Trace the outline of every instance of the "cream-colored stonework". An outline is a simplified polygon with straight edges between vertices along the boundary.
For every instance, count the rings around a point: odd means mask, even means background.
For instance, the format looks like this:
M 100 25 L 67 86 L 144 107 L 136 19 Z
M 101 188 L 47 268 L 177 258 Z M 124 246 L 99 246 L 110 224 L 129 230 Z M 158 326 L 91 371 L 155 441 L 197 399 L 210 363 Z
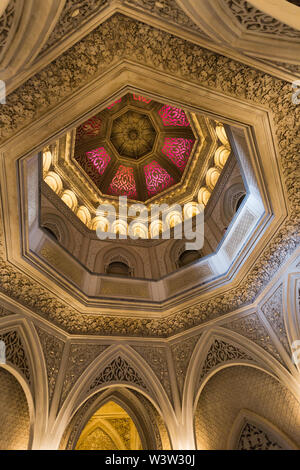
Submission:
M 300 337 L 299 290 L 299 206 L 300 105 L 292 101 L 292 81 L 297 78 L 299 63 L 299 32 L 288 12 L 281 18 L 276 8 L 273 16 L 256 1 L 133 0 L 31 1 L 13 0 L 0 9 L 0 70 L 6 70 L 7 89 L 6 104 L 0 104 L 0 339 L 1 343 L 0 382 L 0 449 L 154 449 L 158 450 L 231 449 L 300 449 L 300 367 L 295 354 Z M 180 267 L 178 260 L 184 249 L 180 240 L 171 241 L 162 248 L 155 242 L 149 251 L 145 240 L 98 245 L 86 211 L 74 212 L 71 194 L 70 172 L 59 183 L 51 157 L 57 155 L 57 145 L 84 121 L 122 95 L 136 92 L 184 109 L 191 116 L 215 123 L 205 131 L 213 144 L 203 168 L 207 192 L 213 181 L 206 176 L 225 137 L 219 123 L 224 124 L 236 161 L 230 155 L 224 166 L 224 176 L 209 197 L 206 245 L 201 258 L 191 265 Z M 130 277 L 117 278 L 105 271 L 111 260 L 128 264 Z M 235 206 L 245 191 L 246 196 L 238 212 Z M 42 168 L 41 152 L 49 153 Z M 191 174 L 191 181 L 198 184 L 199 175 Z M 40 227 L 44 223 L 53 235 Z M 212 11 L 217 21 L 209 21 Z M 40 219 L 40 204 L 44 211 Z

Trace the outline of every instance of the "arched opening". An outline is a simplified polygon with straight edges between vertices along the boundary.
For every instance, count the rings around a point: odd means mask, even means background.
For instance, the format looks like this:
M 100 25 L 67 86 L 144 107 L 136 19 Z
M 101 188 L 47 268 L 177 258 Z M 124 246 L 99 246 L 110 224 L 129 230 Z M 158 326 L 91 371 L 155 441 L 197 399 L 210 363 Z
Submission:
M 93 414 L 82 431 L 76 445 L 76 450 L 141 450 L 142 448 L 141 440 L 137 429 L 132 419 L 122 407 L 113 401 L 109 401 Z
M 82 439 L 84 436 L 85 431 L 89 431 L 87 427 L 90 422 L 92 417 L 98 413 L 106 412 L 105 405 L 111 403 L 118 405 L 121 409 L 122 413 L 127 412 L 126 418 L 129 418 L 136 428 L 141 444 L 139 448 L 143 450 L 171 450 L 171 445 L 167 428 L 163 418 L 161 414 L 146 396 L 140 392 L 126 387 L 119 387 L 114 387 L 105 389 L 92 396 L 84 403 L 79 407 L 67 426 L 61 439 L 59 448 L 62 450 L 71 450 L 81 448 L 83 449 Z M 111 441 L 107 441 L 107 447 L 116 446 Z M 87 444 L 86 449 L 91 448 Z M 137 435 L 135 430 L 133 435 Z M 133 445 L 130 450 L 134 450 Z M 135 448 L 139 447 L 135 444 Z
M 254 367 L 235 365 L 220 370 L 211 376 L 201 392 L 195 411 L 195 433 L 198 450 L 223 450 L 227 449 L 236 450 L 260 450 L 289 449 L 298 448 L 300 441 L 300 404 L 291 392 L 277 380 L 268 374 Z
M 129 277 L 131 276 L 131 271 L 128 265 L 123 262 L 119 261 L 116 261 L 112 262 L 108 265 L 106 270 L 106 274 L 111 275 L 116 275 L 120 276 Z
M 237 212 L 243 201 L 245 197 L 245 194 L 243 194 L 238 200 L 236 204 L 235 212 Z
M 59 241 L 58 238 L 58 237 L 54 231 L 48 227 L 47 226 L 43 226 L 43 228 L 46 232 L 46 233 L 52 237 L 57 241 Z
M 201 254 L 199 251 L 195 250 L 186 250 L 179 256 L 178 263 L 178 267 L 180 268 L 190 264 L 201 258 Z
M 0 389 L 1 393 L 0 410 L 0 450 L 27 450 L 28 448 L 30 433 L 30 416 L 28 403 L 23 388 L 14 376 L 4 368 L 0 368 Z

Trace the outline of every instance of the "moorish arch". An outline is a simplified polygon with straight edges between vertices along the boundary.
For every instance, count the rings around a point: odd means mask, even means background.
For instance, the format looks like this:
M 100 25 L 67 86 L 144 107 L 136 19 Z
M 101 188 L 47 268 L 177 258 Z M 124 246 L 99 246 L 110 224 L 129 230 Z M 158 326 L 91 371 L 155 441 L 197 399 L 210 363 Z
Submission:
M 166 449 L 170 446 L 168 438 L 168 433 L 162 419 L 155 408 L 149 400 L 142 394 L 124 386 L 113 386 L 105 389 L 97 393 L 84 402 L 75 413 L 66 428 L 60 444 L 60 449 L 72 449 L 76 448 L 78 441 L 90 420 L 95 414 L 108 404 L 114 403 L 124 410 L 135 426 L 139 436 L 141 449 L 145 450 Z M 110 433 L 106 430 L 108 435 Z
M 130 273 L 136 277 L 144 277 L 144 272 L 143 261 L 137 251 L 129 247 L 125 248 L 123 247 L 113 248 L 103 248 L 96 254 L 93 268 L 94 272 L 105 273 L 109 265 L 114 262 L 121 262 L 127 265 L 129 269 Z
M 152 409 L 151 413 L 156 415 L 155 419 L 159 421 L 161 427 L 166 429 L 163 431 L 165 443 L 169 441 L 169 435 L 171 443 L 175 441 L 176 437 L 176 415 L 169 398 L 161 383 L 144 359 L 135 351 L 131 347 L 123 345 L 116 345 L 108 348 L 97 357 L 84 372 L 73 386 L 67 398 L 59 411 L 56 421 L 53 425 L 51 432 L 54 436 L 61 435 L 64 431 L 63 426 L 72 419 L 72 417 L 84 403 L 103 393 L 107 388 L 112 390 L 116 387 L 129 389 L 132 394 L 140 396 L 140 401 L 144 401 L 144 407 Z M 58 445 L 56 437 L 54 446 Z M 167 443 L 168 447 L 173 444 Z M 93 408 L 93 412 L 97 411 Z
M 292 393 L 275 378 L 257 368 L 244 365 L 237 365 L 224 368 L 212 375 L 202 390 L 195 409 L 195 433 L 198 450 L 228 449 L 228 445 L 231 449 L 244 448 L 253 446 L 254 450 L 260 449 L 260 442 L 255 440 L 258 433 L 265 437 L 262 445 L 262 450 L 267 450 L 273 448 L 295 449 L 299 446 L 300 438 L 298 423 L 300 412 L 300 403 Z M 240 421 L 240 415 L 243 409 L 249 410 L 249 414 Z M 243 434 L 243 443 L 240 442 L 242 432 Z M 253 419 L 255 413 L 259 418 Z M 227 438 L 231 432 L 231 440 Z
M 196 345 L 191 356 L 185 377 L 182 406 L 183 422 L 188 426 L 194 418 L 196 407 L 203 390 L 210 379 L 218 372 L 228 367 L 239 366 L 243 366 L 257 369 L 276 380 L 300 401 L 300 397 L 297 385 L 297 381 L 293 379 L 281 363 L 258 345 L 252 341 L 239 334 L 221 327 L 215 327 L 206 330 L 201 336 Z
M 67 248 L 70 253 L 72 253 L 74 249 L 74 240 L 72 240 L 72 233 L 69 232 L 69 228 L 65 222 L 62 217 L 60 217 L 57 213 L 53 212 L 48 212 L 43 215 L 42 226 L 46 231 L 47 234 L 47 229 L 51 231 L 54 235 L 57 241 L 62 245 Z
M 39 447 L 42 435 L 45 431 L 46 425 L 46 413 L 48 409 L 47 376 L 47 371 L 43 353 L 36 330 L 31 323 L 18 315 L 12 315 L 0 319 L 0 340 L 4 341 L 6 348 L 5 347 L 6 360 L 4 364 L 0 364 L 0 367 L 7 370 L 19 383 L 26 398 L 29 413 L 30 433 L 29 441 L 28 445 L 33 449 Z M 35 417 L 40 413 L 44 418 L 37 421 Z M 24 405 L 23 409 L 27 408 Z
M 23 450 L 31 449 L 32 439 L 32 425 L 31 427 L 32 418 L 30 415 L 29 405 L 23 388 L 20 382 L 16 377 L 17 373 L 13 374 L 10 370 L 10 367 L 6 367 L 0 366 L 0 384 L 1 396 L 0 413 L 1 417 L 0 428 L 0 450 L 12 450 L 16 449 Z

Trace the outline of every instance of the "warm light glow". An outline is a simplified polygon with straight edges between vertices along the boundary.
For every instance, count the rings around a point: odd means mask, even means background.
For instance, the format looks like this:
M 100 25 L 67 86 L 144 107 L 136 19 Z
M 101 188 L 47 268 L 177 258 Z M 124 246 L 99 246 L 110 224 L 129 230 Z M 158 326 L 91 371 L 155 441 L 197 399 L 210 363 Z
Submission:
M 77 215 L 80 220 L 86 225 L 87 225 L 90 223 L 91 219 L 91 215 L 88 209 L 84 206 L 80 206 L 77 211 Z
M 131 234 L 132 232 L 133 237 L 137 238 L 141 238 L 144 239 L 148 238 L 148 232 L 147 228 L 144 224 L 137 222 L 135 224 L 134 222 L 130 228 Z
M 94 218 L 91 223 L 91 229 L 93 230 L 97 230 L 97 229 L 101 232 L 108 232 L 109 226 L 109 222 L 107 218 L 103 216 L 99 215 Z
M 195 216 L 200 213 L 199 206 L 196 202 L 190 202 L 184 206 L 184 218 L 187 219 L 191 218 Z
M 142 446 L 140 438 L 136 427 L 132 419 L 124 409 L 114 402 L 110 401 L 101 407 L 89 420 L 82 431 L 76 446 L 76 450 L 141 450 Z
M 137 198 L 137 193 L 136 184 L 134 176 L 134 171 L 132 167 L 128 167 L 123 165 L 120 165 L 109 187 L 108 192 L 109 194 L 117 196 L 126 196 L 130 198 Z
M 61 192 L 63 188 L 63 184 L 61 178 L 56 173 L 51 171 L 52 172 L 48 172 L 44 180 L 54 192 L 58 194 Z
M 118 219 L 113 222 L 111 228 L 112 233 L 118 234 L 121 235 L 127 235 L 128 231 L 128 225 L 124 220 Z
M 223 145 L 228 147 L 229 145 L 228 137 L 227 136 L 224 126 L 221 124 L 220 124 L 216 126 L 216 132 L 217 136 Z
M 201 187 L 198 193 L 198 201 L 200 204 L 207 205 L 207 203 L 209 199 L 211 194 L 209 190 L 205 187 Z
M 206 178 L 206 183 L 209 189 L 212 190 L 215 186 L 217 182 L 220 175 L 220 170 L 214 166 L 207 171 Z
M 52 154 L 49 150 L 44 152 L 43 153 L 43 169 L 46 174 L 49 170 L 52 164 Z
M 65 190 L 61 197 L 62 201 L 72 210 L 75 210 L 78 204 L 77 198 L 73 191 L 66 189 L 68 190 Z
M 227 147 L 223 146 L 220 146 L 216 151 L 214 157 L 215 166 L 221 169 L 223 168 L 231 152 L 231 150 Z
M 175 210 L 171 210 L 166 216 L 166 223 L 169 227 L 173 228 L 176 225 L 180 224 L 182 221 L 182 215 L 179 211 Z
M 163 231 L 163 226 L 162 221 L 158 220 L 154 220 L 150 225 L 149 231 L 151 238 L 158 238 L 159 236 Z

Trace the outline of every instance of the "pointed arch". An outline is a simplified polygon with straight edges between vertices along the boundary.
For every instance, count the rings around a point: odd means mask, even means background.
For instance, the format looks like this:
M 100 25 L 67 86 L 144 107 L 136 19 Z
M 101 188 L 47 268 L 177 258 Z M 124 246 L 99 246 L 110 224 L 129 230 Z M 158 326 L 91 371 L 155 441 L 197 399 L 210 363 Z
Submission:
M 153 429 L 153 419 L 151 420 L 149 415 L 135 394 L 130 390 L 126 388 L 112 387 L 114 388 L 108 388 L 89 398 L 74 414 L 67 427 L 61 442 L 60 448 L 69 450 L 74 449 L 84 427 L 97 410 L 104 406 L 108 402 L 112 401 L 124 409 L 132 419 L 138 431 L 142 444 L 143 450 L 161 448 L 161 444 L 157 440 L 157 436 L 158 430 Z
M 53 430 L 53 435 L 61 436 L 67 423 L 77 410 L 88 400 L 93 396 L 105 389 L 116 387 L 126 388 L 131 389 L 142 394 L 154 407 L 161 416 L 164 416 L 167 429 L 171 439 L 176 435 L 177 419 L 170 400 L 157 377 L 145 360 L 133 349 L 129 346 L 124 344 L 117 344 L 109 347 L 96 358 L 84 372 L 73 386 L 61 409 L 58 414 Z M 124 375 L 123 366 L 127 369 Z
M 300 335 L 300 311 L 299 307 L 300 295 L 300 281 L 299 268 L 295 268 L 292 272 L 288 274 L 283 286 L 283 291 L 282 295 L 283 299 L 283 319 L 291 352 L 292 360 L 294 366 L 297 370 L 298 379 L 299 381 L 300 367 L 300 341 L 299 343 Z M 292 372 L 293 374 L 293 367 Z
M 12 333 L 14 337 L 14 343 L 10 346 L 23 348 L 20 355 L 17 350 L 13 354 L 16 358 L 20 357 L 24 361 L 18 365 L 18 359 L 7 360 L 8 363 L 1 365 L 14 375 L 22 387 L 26 396 L 29 408 L 30 416 L 31 429 L 30 433 L 29 448 L 38 448 L 41 440 L 46 428 L 48 416 L 48 399 L 47 394 L 48 387 L 46 370 L 43 352 L 35 329 L 33 323 L 22 316 L 17 314 L 12 316 L 6 317 L 0 319 L 0 335 L 8 338 Z M 38 420 L 34 419 L 37 414 L 41 418 Z M 26 364 L 28 365 L 28 372 L 26 371 Z
M 289 449 L 298 450 L 297 446 L 294 442 L 272 423 L 268 420 L 257 414 L 247 409 L 242 409 L 238 414 L 233 424 L 227 439 L 227 450 L 235 450 L 237 447 L 241 433 L 244 428 L 246 424 L 252 424 L 256 426 L 270 437 L 272 437 L 279 446 L 283 449 Z
M 255 343 L 247 338 L 237 333 L 221 327 L 215 327 L 205 331 L 200 338 L 194 349 L 187 372 L 184 386 L 182 410 L 184 422 L 192 422 L 193 418 L 193 414 L 201 393 L 205 385 L 212 376 L 222 369 L 227 367 L 239 365 L 247 365 L 261 370 L 278 380 L 292 392 L 297 400 L 300 401 L 300 395 L 296 380 L 290 375 L 286 369 L 267 352 Z M 223 351 L 219 360 L 209 360 L 207 367 L 204 366 L 209 354 L 213 355 L 216 342 L 225 343 L 228 347 L 228 353 L 226 358 L 226 346 L 222 345 Z M 205 367 L 205 374 L 202 373 Z

